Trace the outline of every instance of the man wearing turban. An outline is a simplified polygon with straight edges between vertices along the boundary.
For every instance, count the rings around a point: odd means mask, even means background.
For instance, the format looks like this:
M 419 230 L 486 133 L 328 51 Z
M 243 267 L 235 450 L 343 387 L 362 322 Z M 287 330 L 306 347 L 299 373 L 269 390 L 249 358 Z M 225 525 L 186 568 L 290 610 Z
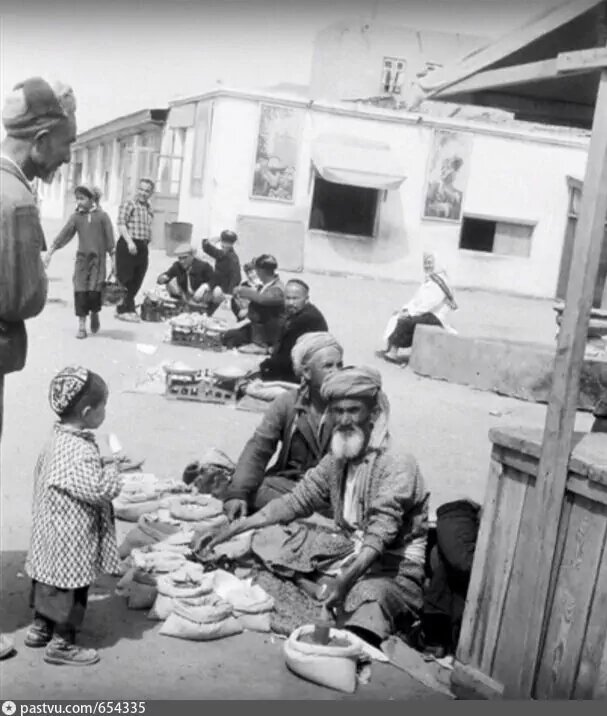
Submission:
M 61 84 L 51 85 L 38 76 L 17 84 L 6 98 L 2 114 L 6 135 L 0 147 L 0 354 L 0 440 L 2 435 L 4 375 L 23 369 L 26 360 L 27 339 L 24 321 L 39 314 L 45 305 L 47 293 L 47 280 L 40 252 L 46 248 L 34 193 L 30 183 L 35 177 L 50 184 L 57 169 L 71 159 L 70 146 L 76 138 L 75 101 L 71 88 Z M 8 648 L 5 644 L 0 644 L 0 654 Z
M 378 645 L 392 633 L 410 628 L 419 615 L 423 602 L 422 590 L 426 548 L 429 498 L 416 460 L 410 455 L 400 455 L 391 448 L 388 426 L 388 401 L 381 389 L 381 377 L 375 369 L 350 367 L 330 374 L 323 383 L 321 394 L 328 403 L 333 425 L 330 451 L 289 493 L 270 502 L 256 514 L 232 525 L 210 542 L 208 549 L 241 532 L 304 518 L 331 507 L 337 527 L 352 543 L 351 553 L 322 572 L 334 576 L 324 597 L 324 607 L 336 616 L 338 625 L 349 629 L 374 645 Z
M 327 322 L 318 308 L 309 301 L 309 286 L 303 281 L 299 279 L 290 279 L 285 286 L 285 300 L 286 320 L 281 330 L 277 341 L 272 350 L 272 355 L 260 363 L 259 367 L 262 380 L 269 381 L 277 381 L 298 382 L 291 358 L 291 352 L 300 336 L 313 332 L 326 332 L 328 328 Z
M 314 332 L 300 337 L 292 351 L 292 358 L 296 373 L 301 381 L 301 388 L 286 391 L 271 403 L 261 423 L 247 443 L 239 459 L 226 499 L 224 509 L 230 520 L 246 516 L 249 512 L 261 508 L 274 498 L 291 491 L 307 470 L 315 466 L 328 450 L 331 437 L 331 423 L 326 413 L 326 401 L 321 394 L 321 387 L 326 376 L 342 367 L 343 349 L 331 334 L 324 332 Z M 280 451 L 278 457 L 268 470 L 269 463 L 280 444 Z

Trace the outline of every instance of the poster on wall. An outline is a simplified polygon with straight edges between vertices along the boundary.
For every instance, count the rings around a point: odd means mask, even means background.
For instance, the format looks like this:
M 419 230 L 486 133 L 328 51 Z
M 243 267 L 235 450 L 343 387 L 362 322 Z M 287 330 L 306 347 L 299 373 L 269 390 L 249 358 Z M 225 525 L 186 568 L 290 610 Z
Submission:
M 256 149 L 254 171 L 250 198 L 260 198 L 278 201 L 292 202 L 294 197 L 294 188 L 300 139 L 302 115 L 299 109 L 261 103 L 259 127 Z
M 456 222 L 461 220 L 463 198 L 468 177 L 472 144 L 472 135 L 453 131 L 435 130 L 429 160 L 423 214 L 423 218 L 436 219 Z

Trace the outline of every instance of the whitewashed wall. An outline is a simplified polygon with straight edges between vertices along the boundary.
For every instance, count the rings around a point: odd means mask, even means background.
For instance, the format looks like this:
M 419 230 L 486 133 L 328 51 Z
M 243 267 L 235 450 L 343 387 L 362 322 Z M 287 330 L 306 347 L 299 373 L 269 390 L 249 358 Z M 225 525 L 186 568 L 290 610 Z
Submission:
M 515 257 L 459 250 L 460 223 L 422 220 L 427 162 L 434 129 L 427 119 L 417 124 L 352 116 L 303 107 L 304 125 L 295 190 L 295 201 L 291 204 L 250 198 L 260 103 L 249 98 L 221 94 L 213 99 L 212 127 L 207 152 L 203 198 L 190 196 L 191 156 L 194 130 L 187 131 L 179 220 L 193 223 L 195 244 L 204 236 L 216 236 L 223 228 L 235 228 L 239 214 L 302 221 L 307 228 L 312 191 L 311 173 L 311 150 L 314 137 L 320 134 L 345 134 L 389 143 L 398 156 L 407 177 L 400 190 L 389 192 L 381 205 L 377 238 L 357 240 L 311 231 L 306 234 L 304 250 L 304 270 L 333 271 L 406 281 L 418 280 L 421 274 L 421 257 L 423 250 L 434 250 L 447 269 L 455 286 L 504 291 L 549 298 L 554 296 L 566 224 L 567 202 L 566 174 L 583 177 L 586 158 L 585 142 L 578 140 L 566 140 L 556 137 L 545 143 L 530 135 L 516 139 L 510 132 L 492 128 L 488 133 L 469 123 L 461 126 L 474 134 L 469 180 L 464 199 L 464 212 L 509 221 L 535 221 L 530 257 Z

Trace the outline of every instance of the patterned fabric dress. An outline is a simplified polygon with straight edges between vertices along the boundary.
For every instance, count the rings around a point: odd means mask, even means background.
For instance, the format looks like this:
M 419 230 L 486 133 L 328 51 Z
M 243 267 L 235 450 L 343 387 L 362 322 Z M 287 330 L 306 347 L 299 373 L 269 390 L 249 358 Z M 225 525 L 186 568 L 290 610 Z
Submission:
M 111 500 L 119 494 L 121 487 L 119 475 L 114 465 L 103 468 L 98 447 L 92 433 L 58 423 L 39 458 L 35 472 L 31 544 L 26 563 L 26 572 L 33 580 L 64 589 L 74 589 L 90 585 L 101 573 L 116 573 L 119 562 Z

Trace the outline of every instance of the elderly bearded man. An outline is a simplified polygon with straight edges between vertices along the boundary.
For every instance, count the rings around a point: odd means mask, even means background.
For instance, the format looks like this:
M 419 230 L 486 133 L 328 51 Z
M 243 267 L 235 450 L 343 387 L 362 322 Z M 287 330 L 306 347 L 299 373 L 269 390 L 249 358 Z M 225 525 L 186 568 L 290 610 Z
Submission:
M 326 401 L 321 394 L 321 386 L 326 376 L 342 368 L 343 349 L 333 336 L 325 332 L 313 332 L 300 337 L 292 351 L 292 361 L 301 380 L 300 390 L 287 390 L 271 403 L 261 423 L 246 445 L 239 459 L 228 492 L 224 508 L 229 520 L 245 516 L 253 509 L 260 509 L 271 500 L 292 490 L 308 469 L 315 466 L 329 449 L 332 427 L 326 412 Z M 274 464 L 268 470 L 268 464 L 280 444 L 280 452 Z
M 411 455 L 399 456 L 390 447 L 388 427 L 388 401 L 381 389 L 381 376 L 373 368 L 345 368 L 328 376 L 323 383 L 321 394 L 328 403 L 334 426 L 330 451 L 315 468 L 309 470 L 291 492 L 269 503 L 256 514 L 230 526 L 208 544 L 209 549 L 238 533 L 279 523 L 288 523 L 331 506 L 337 527 L 352 540 L 352 553 L 334 567 L 337 573 L 324 602 L 325 607 L 337 612 L 338 622 L 376 646 L 402 626 L 411 624 L 421 611 L 428 516 L 428 495 L 416 461 Z
M 39 314 L 45 305 L 47 293 L 47 280 L 41 255 L 46 246 L 34 195 L 30 182 L 36 177 L 47 183 L 51 182 L 57 169 L 71 158 L 70 146 L 76 139 L 75 100 L 72 88 L 61 84 L 51 85 L 41 78 L 34 77 L 16 85 L 6 98 L 2 117 L 7 137 L 2 141 L 0 163 L 0 210 L 1 216 L 0 239 L 0 438 L 2 433 L 4 376 L 24 368 L 27 352 L 27 336 L 24 321 Z M 0 635 L 0 659 L 8 655 L 12 649 L 10 641 Z

